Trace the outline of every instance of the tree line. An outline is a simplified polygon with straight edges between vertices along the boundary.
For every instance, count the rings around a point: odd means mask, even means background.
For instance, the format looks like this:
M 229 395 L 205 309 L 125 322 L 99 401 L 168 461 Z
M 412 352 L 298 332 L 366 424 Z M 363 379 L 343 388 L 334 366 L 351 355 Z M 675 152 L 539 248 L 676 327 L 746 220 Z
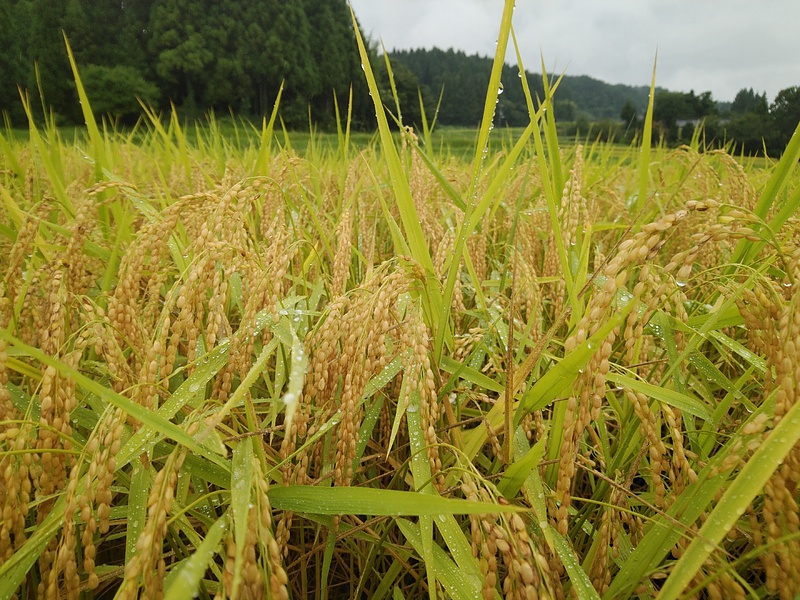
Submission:
M 730 142 L 736 152 L 781 154 L 800 119 L 800 87 L 789 87 L 779 92 L 770 104 L 765 93 L 758 94 L 751 88 L 742 88 L 731 103 L 716 102 L 711 92 L 676 92 L 657 87 L 654 102 L 654 133 L 669 144 L 688 143 L 698 126 L 702 127 L 707 144 L 721 146 Z M 400 95 L 416 104 L 417 88 L 421 89 L 427 115 L 438 103 L 440 124 L 473 126 L 479 123 L 492 64 L 492 59 L 449 49 L 445 51 L 436 48 L 398 51 L 390 53 Z M 649 98 L 649 86 L 612 85 L 586 76 L 564 75 L 554 97 L 554 112 L 566 134 L 628 142 L 640 133 Z M 528 121 L 527 107 L 518 67 L 505 65 L 502 76 L 503 90 L 498 101 L 495 123 L 504 126 L 525 126 Z M 543 98 L 542 75 L 526 72 L 531 94 Z M 419 118 L 419 109 L 404 110 L 404 116 Z
M 25 123 L 17 88 L 31 90 L 35 100 L 38 88 L 63 123 L 80 122 L 80 109 L 62 35 L 68 38 L 94 110 L 124 121 L 135 120 L 141 111 L 137 98 L 160 109 L 174 105 L 187 115 L 202 114 L 210 109 L 249 116 L 269 114 L 282 83 L 281 116 L 289 126 L 308 126 L 309 112 L 315 121 L 325 123 L 334 119 L 334 94 L 341 107 L 346 108 L 352 84 L 355 119 L 368 119 L 371 105 L 357 52 L 351 16 L 345 0 L 82 0 L 0 0 L 0 109 L 9 115 L 13 123 Z
M 700 94 L 663 91 L 656 95 L 654 105 L 654 118 L 659 132 L 668 142 L 683 143 L 690 139 L 697 125 L 702 125 L 706 140 L 720 143 L 731 142 L 735 150 L 750 154 L 766 153 L 770 155 L 778 155 L 783 151 L 800 120 L 800 87 L 794 86 L 780 90 L 770 104 L 765 92 L 757 93 L 751 88 L 741 88 L 730 104 L 714 102 L 710 92 Z

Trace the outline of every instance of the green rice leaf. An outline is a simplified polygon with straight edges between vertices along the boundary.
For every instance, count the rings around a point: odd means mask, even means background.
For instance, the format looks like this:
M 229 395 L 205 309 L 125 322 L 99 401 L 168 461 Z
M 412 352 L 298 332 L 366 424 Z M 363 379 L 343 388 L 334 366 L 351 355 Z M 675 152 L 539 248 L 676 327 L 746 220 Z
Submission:
M 414 389 L 406 411 L 406 420 L 411 452 L 411 470 L 415 488 L 424 497 L 437 495 L 432 483 L 432 475 L 427 451 L 428 447 L 425 440 L 420 412 L 420 396 L 418 391 Z M 426 574 L 429 586 L 429 595 L 432 600 L 436 597 L 436 570 L 434 566 L 434 545 L 433 536 L 432 515 L 426 514 L 419 517 L 419 529 L 422 547 L 422 556 L 425 564 Z
M 301 513 L 332 515 L 415 516 L 432 516 L 445 514 L 491 514 L 503 512 L 520 512 L 520 508 L 514 506 L 464 500 L 417 492 L 358 487 L 285 486 L 287 487 L 274 487 L 269 490 L 270 502 L 273 508 Z
M 766 220 L 771 209 L 780 199 L 781 194 L 789 182 L 792 174 L 800 157 L 800 124 L 799 122 L 784 151 L 780 160 L 772 172 L 770 179 L 764 187 L 754 210 L 755 215 L 763 221 Z M 784 203 L 770 223 L 770 229 L 775 233 L 781 228 L 788 218 L 795 214 L 800 203 L 800 189 L 795 189 L 789 201 Z M 759 250 L 764 247 L 764 242 L 756 242 L 746 239 L 742 239 L 737 246 L 731 259 L 732 264 L 740 263 L 749 264 L 751 257 L 757 256 Z
M 594 588 L 588 576 L 583 569 L 569 542 L 554 528 L 549 528 L 557 554 L 567 573 L 574 592 L 576 596 L 579 600 L 599 600 L 600 596 Z
M 126 532 L 125 536 L 126 544 L 126 563 L 131 560 L 136 550 L 136 544 L 144 528 L 146 520 L 148 499 L 152 483 L 152 468 L 145 467 L 138 459 L 133 465 L 128 496 L 128 508 L 126 514 Z
M 156 414 L 160 417 L 167 420 L 171 419 L 186 405 L 196 407 L 205 396 L 206 385 L 211 380 L 227 361 L 229 356 L 230 342 L 226 340 L 201 359 L 194 372 L 159 408 Z M 138 429 L 122 447 L 117 457 L 118 468 L 126 465 L 135 457 L 139 456 L 146 446 L 159 439 L 157 430 L 147 427 L 143 427 Z
M 0 567 L 0 600 L 9 600 L 14 596 L 25 577 L 44 551 L 47 546 L 60 529 L 63 523 L 66 504 L 62 495 L 56 503 L 43 522 L 37 525 L 33 532 L 21 547 L 16 550 Z
M 438 545 L 434 545 L 432 550 L 431 565 L 437 579 L 444 587 L 449 597 L 466 600 L 473 600 L 480 597 L 481 585 L 480 571 L 465 571 L 457 566 L 453 561 Z M 404 519 L 397 519 L 398 527 L 417 552 L 421 554 L 422 548 L 422 539 L 419 526 Z
M 204 447 L 182 429 L 154 412 L 146 409 L 61 362 L 52 358 L 37 348 L 32 347 L 11 336 L 4 330 L 0 330 L 0 338 L 2 338 L 28 356 L 56 369 L 61 375 L 74 381 L 77 385 L 90 392 L 123 411 L 146 426 L 160 433 L 164 436 L 184 446 L 192 452 L 229 471 L 230 466 L 223 458 Z
M 673 390 L 653 385 L 627 376 L 612 372 L 609 372 L 607 376 L 608 381 L 610 381 L 621 387 L 624 387 L 643 394 L 658 401 L 700 418 L 706 421 L 712 420 L 711 414 L 700 400 L 683 393 Z
M 214 557 L 217 553 L 226 530 L 228 517 L 224 515 L 217 520 L 210 528 L 204 540 L 190 557 L 182 562 L 176 573 L 170 577 L 164 596 L 164 600 L 181 600 L 196 597 L 203 577 Z
M 234 527 L 234 537 L 236 544 L 236 552 L 234 566 L 232 595 L 235 596 L 242 582 L 244 563 L 244 552 L 249 520 L 248 516 L 251 509 L 255 457 L 252 437 L 247 437 L 240 442 L 234 450 L 232 462 L 230 487 L 231 495 L 231 510 Z
M 267 174 L 271 152 L 271 148 L 274 135 L 274 125 L 277 117 L 285 81 L 281 81 L 269 120 L 268 122 L 265 116 L 262 120 L 259 151 L 256 160 L 255 169 L 256 173 L 263 174 Z
M 389 171 L 392 187 L 412 255 L 427 272 L 434 274 L 433 263 L 431 259 L 411 193 L 408 181 L 394 143 L 381 99 L 380 93 L 356 19 L 351 7 L 352 18 L 362 66 L 365 73 L 371 97 L 373 101 L 384 158 Z
M 637 194 L 633 208 L 634 213 L 638 213 L 643 210 L 646 205 L 648 192 L 650 172 L 653 117 L 655 94 L 656 71 L 657 61 L 657 52 L 656 54 L 652 73 L 648 104 L 643 127 L 642 136 L 642 140 L 637 172 L 638 176 L 638 185 Z
M 515 460 L 506 470 L 498 485 L 498 491 L 506 498 L 514 498 L 533 470 L 537 469 L 543 457 L 546 448 L 544 442 L 545 438 L 540 439 L 534 446 L 526 450 L 518 451 L 527 447 L 527 439 L 521 428 L 517 428 L 514 435 L 515 451 Z
M 800 402 L 787 412 L 748 461 L 725 491 L 692 541 L 673 568 L 658 596 L 658 600 L 671 600 L 679 597 L 691 583 L 694 576 L 710 555 L 717 549 L 718 545 L 738 520 L 800 439 Z
M 539 380 L 535 382 L 524 396 L 521 407 L 522 411 L 529 412 L 543 408 L 558 396 L 568 391 L 573 385 L 579 373 L 599 347 L 600 343 L 621 323 L 633 307 L 634 302 L 629 302 L 622 307 L 588 339 L 563 358 L 553 367 L 548 370 Z
M 103 170 L 108 168 L 109 163 L 105 146 L 105 140 L 103 136 L 100 132 L 93 114 L 90 103 L 82 83 L 74 57 L 65 33 L 62 30 L 66 47 L 68 59 L 72 70 L 75 83 L 78 94 L 85 123 L 93 150 L 92 157 L 94 163 L 95 179 L 100 180 L 103 175 Z
M 480 388 L 499 393 L 503 392 L 505 388 L 502 384 L 494 380 L 480 372 L 450 357 L 443 357 L 440 366 L 446 372 L 456 376 Z

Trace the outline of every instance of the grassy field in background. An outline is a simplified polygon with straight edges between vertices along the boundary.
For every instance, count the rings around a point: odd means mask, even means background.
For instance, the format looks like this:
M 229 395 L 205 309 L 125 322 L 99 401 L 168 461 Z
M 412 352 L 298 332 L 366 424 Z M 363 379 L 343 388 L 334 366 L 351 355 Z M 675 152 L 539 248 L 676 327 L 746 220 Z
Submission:
M 0 598 L 501 598 L 793 598 L 800 594 L 800 355 L 799 133 L 779 161 L 743 160 L 693 144 L 671 150 L 652 141 L 652 104 L 641 140 L 629 146 L 558 139 L 549 80 L 541 104 L 529 97 L 531 126 L 514 132 L 491 128 L 500 70 L 511 34 L 512 1 L 507 1 L 482 126 L 473 130 L 393 131 L 379 102 L 375 136 L 352 133 L 345 118 L 336 134 L 282 134 L 275 116 L 254 128 L 223 122 L 184 123 L 174 115 L 147 115 L 135 132 L 104 131 L 95 120 L 73 63 L 87 128 L 60 131 L 51 122 L 0 138 Z M 361 43 L 372 98 L 380 97 Z
M 213 136 L 222 139 L 238 152 L 244 151 L 248 146 L 259 143 L 261 134 L 260 126 L 246 120 L 207 117 L 194 123 L 182 122 L 187 142 L 195 145 L 199 138 Z M 461 161 L 469 161 L 474 155 L 479 129 L 474 128 L 441 127 L 435 129 L 431 136 L 432 147 L 426 150 L 433 154 L 450 156 Z M 274 131 L 275 144 L 304 157 L 310 153 L 331 153 L 338 149 L 340 142 L 337 132 L 309 131 Z M 489 150 L 493 153 L 509 149 L 525 130 L 518 128 L 498 129 L 490 143 Z M 366 150 L 377 141 L 377 132 L 360 132 L 352 131 L 349 141 L 353 149 Z M 56 127 L 56 131 L 61 142 L 69 144 L 77 143 L 85 137 L 85 129 L 80 127 Z M 138 125 L 116 131 L 116 135 L 121 138 L 130 137 L 138 142 L 147 139 L 147 125 Z M 29 140 L 29 130 L 17 128 L 5 131 L 6 139 L 22 142 Z M 400 132 L 394 132 L 395 141 L 400 142 Z M 620 145 L 620 151 L 627 151 L 627 145 Z

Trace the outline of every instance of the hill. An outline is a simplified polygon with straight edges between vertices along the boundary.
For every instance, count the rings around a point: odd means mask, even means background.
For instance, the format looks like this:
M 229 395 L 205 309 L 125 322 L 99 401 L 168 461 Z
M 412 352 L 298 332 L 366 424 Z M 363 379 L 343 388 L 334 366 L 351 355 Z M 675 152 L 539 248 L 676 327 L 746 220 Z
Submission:
M 468 55 L 461 50 L 432 48 L 393 51 L 388 54 L 392 64 L 407 68 L 416 78 L 426 97 L 435 101 L 441 96 L 439 120 L 444 125 L 475 125 L 479 122 L 493 59 L 477 55 Z M 618 119 L 624 106 L 629 103 L 642 115 L 646 110 L 649 90 L 648 86 L 631 86 L 620 84 L 610 84 L 585 75 L 573 76 L 565 75 L 555 95 L 555 110 L 559 119 L 570 120 L 581 118 L 589 120 Z M 505 65 L 502 77 L 504 88 L 498 106 L 499 124 L 511 126 L 527 125 L 527 111 L 518 66 Z M 531 91 L 541 97 L 543 90 L 541 74 L 525 72 Z

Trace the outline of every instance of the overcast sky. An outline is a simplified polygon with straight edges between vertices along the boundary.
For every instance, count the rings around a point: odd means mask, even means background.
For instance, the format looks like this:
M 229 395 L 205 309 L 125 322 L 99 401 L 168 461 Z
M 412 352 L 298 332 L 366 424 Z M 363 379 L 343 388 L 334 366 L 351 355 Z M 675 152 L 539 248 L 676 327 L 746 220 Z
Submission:
M 655 53 L 658 49 L 657 85 L 676 91 L 711 91 L 715 100 L 731 101 L 739 89 L 752 87 L 757 93 L 766 92 L 770 102 L 781 89 L 800 84 L 800 0 L 517 0 L 513 23 L 527 71 L 539 72 L 542 53 L 548 70 L 569 75 L 588 75 L 610 83 L 649 85 Z M 387 50 L 426 47 L 452 48 L 493 56 L 503 5 L 503 0 L 350 0 L 365 33 L 382 40 Z M 513 47 L 509 41 L 508 62 L 513 62 Z

